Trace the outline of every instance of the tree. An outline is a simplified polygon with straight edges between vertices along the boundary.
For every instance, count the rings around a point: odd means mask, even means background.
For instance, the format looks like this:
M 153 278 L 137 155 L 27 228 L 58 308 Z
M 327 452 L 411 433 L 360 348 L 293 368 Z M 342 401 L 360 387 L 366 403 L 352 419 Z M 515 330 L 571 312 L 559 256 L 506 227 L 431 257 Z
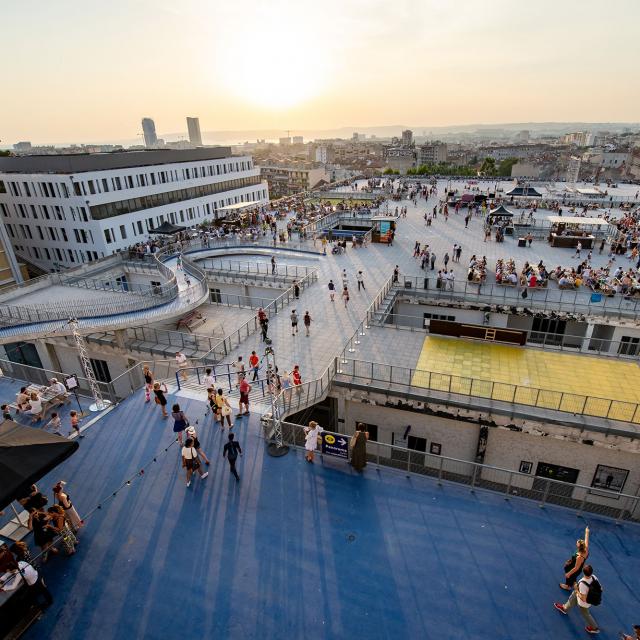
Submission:
M 496 164 L 495 159 L 490 157 L 486 157 L 483 161 L 480 168 L 480 172 L 484 175 L 488 175 L 490 176 L 495 175 L 496 171 Z
M 518 162 L 518 158 L 508 158 L 502 161 L 501 161 L 498 167 L 497 171 L 497 175 L 505 177 L 511 176 L 511 172 L 513 165 Z

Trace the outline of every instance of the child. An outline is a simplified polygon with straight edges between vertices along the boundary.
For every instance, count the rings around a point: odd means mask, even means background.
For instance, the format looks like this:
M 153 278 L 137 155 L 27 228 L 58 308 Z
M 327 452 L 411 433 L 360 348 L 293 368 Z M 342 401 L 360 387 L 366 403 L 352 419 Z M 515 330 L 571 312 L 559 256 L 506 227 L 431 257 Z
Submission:
M 52 412 L 50 421 L 46 424 L 45 429 L 51 429 L 54 434 L 61 436 L 63 435 L 60 430 L 61 426 L 61 419 L 57 412 Z
M 3 419 L 6 420 L 12 420 L 12 417 L 9 410 L 9 405 L 7 404 L 3 404 L 0 408 L 2 409 L 3 415 Z
M 75 410 L 70 411 L 70 416 L 72 432 L 76 432 L 80 439 L 84 436 L 80 433 L 79 424 L 80 419 Z

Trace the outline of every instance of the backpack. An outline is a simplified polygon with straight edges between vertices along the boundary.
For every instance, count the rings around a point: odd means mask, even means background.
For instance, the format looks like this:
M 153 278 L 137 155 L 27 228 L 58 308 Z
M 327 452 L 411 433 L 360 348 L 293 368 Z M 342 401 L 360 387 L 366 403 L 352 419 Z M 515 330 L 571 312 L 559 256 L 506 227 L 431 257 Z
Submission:
M 596 577 L 592 575 L 592 582 L 589 584 L 582 580 L 588 587 L 588 591 L 586 597 L 586 602 L 592 606 L 599 606 L 602 601 L 602 594 L 603 590 L 601 585 Z

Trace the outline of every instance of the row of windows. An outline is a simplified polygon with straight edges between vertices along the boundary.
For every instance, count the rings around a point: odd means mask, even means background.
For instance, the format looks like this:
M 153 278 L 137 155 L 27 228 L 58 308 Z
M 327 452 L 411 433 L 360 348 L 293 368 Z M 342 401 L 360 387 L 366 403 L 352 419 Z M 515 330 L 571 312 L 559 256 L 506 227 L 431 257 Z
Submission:
M 125 214 L 180 202 L 254 185 L 260 184 L 261 180 L 259 176 L 241 178 L 205 185 L 123 200 L 90 207 L 91 215 L 94 220 L 101 220 Z
M 15 217 L 52 220 L 57 220 L 66 221 L 66 217 L 64 207 L 56 205 L 36 205 L 12 204 Z M 88 222 L 87 210 L 83 207 L 68 207 L 73 221 L 81 221 Z M 0 203 L 0 211 L 5 218 L 10 218 L 10 208 L 4 203 Z
M 62 263 L 84 263 L 99 259 L 99 257 L 104 257 L 104 253 L 99 254 L 95 251 L 88 251 L 54 248 L 27 247 L 19 245 L 15 245 L 16 250 L 36 259 L 41 260 L 56 261 Z
M 13 239 L 37 239 L 56 242 L 69 242 L 69 237 L 65 228 L 61 227 L 53 227 L 36 225 L 12 224 L 7 223 L 6 226 L 9 236 Z M 91 230 L 79 229 L 74 229 L 75 242 L 85 244 L 94 242 L 93 236 Z
M 201 207 L 192 207 L 167 214 L 163 214 L 155 217 L 148 217 L 144 221 L 140 220 L 130 223 L 133 237 L 147 235 L 150 230 L 162 225 L 163 222 L 168 221 L 175 225 L 184 224 L 191 225 L 198 218 L 206 217 L 216 213 L 218 209 L 218 202 L 211 205 L 208 203 Z M 120 240 L 128 240 L 128 233 L 126 225 L 119 225 L 118 234 L 116 234 L 116 227 L 104 229 L 104 235 L 106 243 L 111 244 Z M 250 201 L 266 199 L 266 190 L 261 190 L 246 195 L 246 201 Z M 231 198 L 222 201 L 222 204 L 233 204 L 234 202 L 245 201 L 245 194 Z
M 194 167 L 156 171 L 145 173 L 133 173 L 128 175 L 74 182 L 73 187 L 76 196 L 91 195 L 110 192 L 194 179 L 224 175 L 230 173 L 249 170 L 253 168 L 253 160 L 239 160 L 215 164 L 205 165 Z M 70 194 L 66 184 L 62 182 L 45 182 L 7 181 L 6 186 L 4 181 L 0 181 L 0 193 L 6 193 L 8 187 L 10 194 L 17 197 L 69 198 Z

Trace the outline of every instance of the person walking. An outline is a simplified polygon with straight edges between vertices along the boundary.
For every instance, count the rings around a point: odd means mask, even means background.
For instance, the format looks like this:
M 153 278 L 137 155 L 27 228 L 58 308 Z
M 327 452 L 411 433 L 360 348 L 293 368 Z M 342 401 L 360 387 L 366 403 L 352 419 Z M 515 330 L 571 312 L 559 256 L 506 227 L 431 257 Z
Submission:
M 599 250 L 599 254 L 602 254 L 606 244 L 606 240 L 607 239 L 603 238 L 600 245 Z
M 301 373 L 299 367 L 300 366 L 296 364 L 293 369 L 292 372 L 292 377 L 293 385 L 296 387 L 301 387 L 302 382 Z M 300 391 L 300 389 L 297 390 Z
M 564 563 L 564 574 L 565 578 L 564 582 L 559 585 L 562 589 L 569 591 L 573 589 L 575 583 L 581 574 L 583 566 L 587 559 L 589 554 L 589 527 L 585 528 L 585 538 L 576 540 L 576 550 L 571 557 Z
M 445 270 L 446 271 L 450 257 L 448 253 L 449 252 L 446 252 L 443 259 Z
M 292 336 L 293 336 L 297 335 L 298 331 L 298 316 L 296 311 L 295 309 L 291 312 L 290 316 L 292 331 Z
M 50 525 L 54 528 L 57 537 L 61 539 L 62 545 L 67 555 L 71 555 L 75 554 L 76 550 L 75 548 L 78 541 L 74 533 L 71 529 L 65 516 L 65 512 L 60 505 L 54 505 L 46 509 L 50 519 Z
M 397 283 L 399 279 L 399 266 L 397 265 L 396 264 L 393 273 L 393 283 Z
M 158 382 L 155 382 L 153 386 L 154 399 L 155 403 L 161 407 L 162 415 L 163 418 L 168 418 L 168 414 L 166 408 L 167 404 L 167 400 L 165 394 L 167 390 L 166 385 L 162 385 Z
M 460 245 L 459 244 L 456 250 L 456 262 L 460 263 L 460 260 L 462 252 L 462 246 Z
M 452 268 L 449 272 L 447 279 L 447 283 L 449 291 L 453 291 L 454 289 L 455 276 Z
M 253 373 L 252 381 L 256 381 L 258 379 L 259 365 L 259 358 L 254 350 L 252 351 L 249 359 L 249 363 L 251 370 Z
M 206 368 L 205 375 L 203 379 L 203 383 L 206 389 L 214 387 L 216 379 L 212 372 L 212 368 Z
M 369 434 L 364 424 L 362 423 L 356 423 L 356 430 L 350 441 L 351 455 L 350 465 L 357 471 L 360 472 L 366 467 L 366 443 L 369 438 Z
M 250 414 L 249 409 L 249 394 L 252 388 L 246 380 L 247 379 L 243 379 L 240 383 L 239 388 L 239 412 L 236 416 L 237 418 L 241 418 L 246 415 L 247 416 Z M 244 407 L 244 413 L 243 410 L 243 405 Z
M 430 257 L 430 270 L 434 271 L 433 270 L 435 269 L 436 255 L 434 251 L 432 251 Z
M 173 432 L 177 434 L 177 440 L 182 447 L 183 441 L 183 431 L 189 426 L 189 422 L 185 414 L 181 409 L 179 404 L 174 404 L 172 408 L 172 416 L 174 420 Z
M 182 465 L 186 470 L 186 487 L 190 487 L 192 476 L 194 471 L 197 471 L 201 478 L 205 480 L 208 475 L 208 472 L 203 473 L 201 467 L 200 461 L 198 456 L 198 452 L 194 446 L 194 442 L 191 438 L 187 438 L 181 451 L 182 459 Z
M 328 287 L 330 299 L 331 302 L 334 302 L 335 290 L 335 286 L 332 280 L 330 280 L 328 284 Z
M 201 449 L 201 445 L 198 438 L 196 428 L 191 425 L 186 429 L 186 434 L 187 438 L 193 440 L 193 446 L 198 454 L 204 461 L 207 466 L 211 465 L 208 457 L 205 452 Z
M 261 332 L 261 340 L 265 342 L 267 342 L 268 338 L 268 328 L 269 322 L 268 317 L 266 317 L 260 322 Z
M 347 308 L 347 305 L 349 301 L 349 292 L 347 286 L 345 285 L 342 292 L 342 296 L 344 303 L 345 308 Z
M 359 292 L 361 288 L 364 290 L 366 290 L 363 280 L 363 271 L 359 270 L 356 277 L 357 278 L 358 288 Z
M 312 320 L 312 319 L 308 310 L 307 310 L 303 318 L 303 321 L 305 328 L 306 337 L 309 337 L 310 333 L 310 327 Z
M 223 458 L 227 459 L 230 467 L 230 471 L 238 483 L 240 479 L 236 467 L 236 463 L 238 455 L 242 456 L 242 451 L 240 445 L 235 439 L 233 433 L 228 433 L 228 442 L 224 445 L 223 452 Z
M 238 355 L 237 361 L 233 362 L 232 365 L 236 374 L 236 386 L 239 386 L 240 382 L 245 378 L 245 365 L 243 361 L 243 357 Z
M 576 251 L 573 257 L 579 259 L 581 255 L 582 245 L 582 244 L 579 240 L 576 247 Z
M 620 640 L 640 640 L 640 624 L 636 625 L 633 625 L 633 628 L 634 634 L 632 635 L 621 633 L 620 638 Z
M 273 276 L 276 272 L 277 265 L 276 264 L 275 256 L 272 256 L 271 259 L 271 273 Z
M 308 426 L 304 428 L 305 438 L 305 458 L 309 463 L 313 463 L 314 459 L 314 454 L 317 448 L 318 442 L 318 438 L 324 430 L 317 422 L 311 421 Z
M 600 604 L 602 595 L 602 588 L 596 576 L 593 572 L 592 566 L 587 564 L 583 569 L 584 577 L 574 585 L 574 589 L 567 602 L 563 604 L 555 602 L 554 606 L 562 615 L 567 615 L 568 611 L 577 604 L 581 615 L 586 623 L 585 630 L 591 634 L 598 634 L 600 630 L 590 611 L 592 606 L 597 606 Z
M 83 522 L 71 501 L 71 498 L 64 488 L 66 486 L 66 482 L 61 480 L 52 489 L 57 504 L 61 506 L 65 513 L 65 516 L 71 528 L 74 532 L 78 531 L 83 525 Z
M 230 416 L 232 412 L 231 406 L 228 401 L 228 399 L 224 396 L 222 388 L 218 388 L 214 401 L 216 406 L 216 415 L 220 423 L 221 430 L 224 430 L 224 420 L 226 416 L 229 429 L 234 428 Z
M 299 299 L 300 291 L 300 287 L 297 281 L 294 281 L 293 290 L 294 288 L 294 295 L 295 299 Z
M 186 369 L 188 365 L 188 361 L 186 356 L 182 352 L 178 351 L 175 355 L 175 360 L 181 376 L 184 381 L 186 381 L 188 376 Z

